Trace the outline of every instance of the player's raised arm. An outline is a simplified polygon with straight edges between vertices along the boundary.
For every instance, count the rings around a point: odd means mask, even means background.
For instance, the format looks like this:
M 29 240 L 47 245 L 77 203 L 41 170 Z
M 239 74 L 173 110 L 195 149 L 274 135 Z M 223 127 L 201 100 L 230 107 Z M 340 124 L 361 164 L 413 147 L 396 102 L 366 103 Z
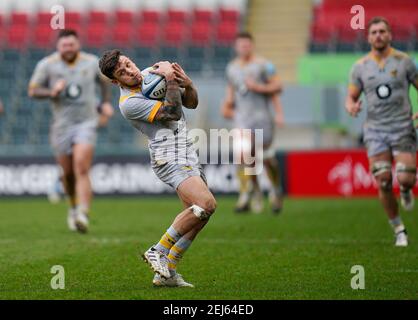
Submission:
M 180 87 L 184 89 L 182 96 L 182 102 L 183 106 L 189 109 L 193 109 L 197 108 L 198 104 L 198 94 L 196 89 L 192 81 L 182 68 L 178 63 L 173 63 L 172 65 L 175 72 L 176 81 L 178 82 Z
M 105 127 L 108 123 L 110 119 L 114 114 L 114 110 L 111 104 L 112 103 L 105 102 L 100 106 L 99 117 L 99 127 Z
M 105 77 L 105 76 L 100 73 L 99 73 L 97 77 L 98 77 L 98 81 L 100 86 L 102 102 L 103 104 L 106 103 L 110 104 L 111 102 L 111 84 Z
M 182 115 L 182 100 L 179 83 L 176 80 L 175 71 L 172 65 L 167 61 L 159 62 L 153 66 L 157 68 L 151 72 L 165 77 L 167 84 L 167 89 L 164 103 L 159 109 L 156 114 L 154 119 L 160 121 L 164 121 L 177 120 L 181 119 Z
M 106 126 L 111 117 L 113 116 L 114 112 L 113 107 L 111 103 L 111 84 L 99 70 L 98 71 L 97 79 L 100 87 L 102 101 L 99 109 L 100 111 L 99 122 L 99 126 L 102 127 Z
M 221 112 L 224 118 L 230 119 L 233 118 L 234 112 L 234 90 L 231 84 L 228 84 L 226 88 L 226 94 L 225 99 L 223 103 L 221 108 Z

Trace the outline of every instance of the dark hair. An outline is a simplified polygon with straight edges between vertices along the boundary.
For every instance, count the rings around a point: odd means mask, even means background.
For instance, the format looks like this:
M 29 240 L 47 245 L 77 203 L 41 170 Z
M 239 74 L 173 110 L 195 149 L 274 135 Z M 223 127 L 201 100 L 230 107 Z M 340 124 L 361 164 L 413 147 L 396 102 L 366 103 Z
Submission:
M 116 68 L 118 64 L 120 56 L 123 55 L 121 51 L 117 49 L 113 49 L 113 50 L 106 51 L 100 59 L 99 62 L 99 67 L 102 73 L 109 78 L 113 80 L 115 79 L 114 74 Z
M 240 32 L 236 35 L 235 39 L 237 40 L 238 39 L 248 39 L 252 41 L 254 41 L 254 39 L 251 33 L 245 31 L 241 31 L 243 32 Z
M 377 24 L 382 22 L 386 25 L 389 32 L 391 32 L 391 28 L 389 24 L 389 23 L 386 18 L 379 16 L 375 17 L 373 17 L 368 23 L 367 28 L 368 32 L 369 32 L 372 25 Z
M 64 30 L 60 30 L 58 35 L 57 39 L 63 38 L 64 37 L 73 36 L 77 38 L 78 38 L 78 34 L 75 30 L 71 29 L 62 29 Z

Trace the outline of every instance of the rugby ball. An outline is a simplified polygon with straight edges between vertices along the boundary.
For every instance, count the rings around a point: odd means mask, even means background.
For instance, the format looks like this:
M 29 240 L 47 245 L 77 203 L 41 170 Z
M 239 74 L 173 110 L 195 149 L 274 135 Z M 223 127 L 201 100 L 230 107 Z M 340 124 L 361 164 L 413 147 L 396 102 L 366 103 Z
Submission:
M 166 79 L 159 75 L 151 73 L 150 72 L 154 67 L 148 67 L 141 72 L 142 76 L 142 94 L 147 98 L 157 100 L 161 100 L 165 98 L 166 90 L 167 90 L 166 85 Z

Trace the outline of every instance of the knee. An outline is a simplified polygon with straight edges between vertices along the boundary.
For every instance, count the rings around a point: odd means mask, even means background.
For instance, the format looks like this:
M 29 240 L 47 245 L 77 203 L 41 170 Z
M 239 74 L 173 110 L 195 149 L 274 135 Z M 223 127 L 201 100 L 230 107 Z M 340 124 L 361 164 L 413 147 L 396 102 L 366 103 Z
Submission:
M 397 179 L 398 181 L 400 186 L 408 189 L 413 188 L 416 182 L 416 176 L 411 174 L 399 174 L 397 175 Z
M 74 167 L 74 171 L 77 176 L 83 176 L 87 175 L 89 171 L 89 167 L 81 161 L 76 161 Z
M 212 195 L 211 197 L 209 197 L 203 201 L 203 207 L 202 207 L 205 211 L 206 212 L 210 215 L 212 215 L 216 210 L 217 204 L 215 199 Z
M 203 199 L 196 204 L 191 207 L 191 210 L 192 208 L 194 214 L 202 220 L 206 220 L 210 218 L 216 210 L 217 203 L 213 196 L 211 195 L 212 196 L 205 198 L 207 199 Z
M 377 183 L 380 191 L 385 192 L 390 192 L 392 189 L 392 176 L 391 174 L 387 172 L 388 173 L 383 173 L 377 176 L 376 177 Z
M 396 165 L 396 169 L 397 179 L 401 187 L 407 188 L 411 188 L 415 185 L 416 179 L 416 167 L 414 166 L 409 166 L 399 161 Z
M 391 162 L 387 161 L 377 161 L 372 164 L 371 169 L 372 173 L 374 176 L 378 185 L 380 191 L 386 193 L 392 191 L 392 167 Z

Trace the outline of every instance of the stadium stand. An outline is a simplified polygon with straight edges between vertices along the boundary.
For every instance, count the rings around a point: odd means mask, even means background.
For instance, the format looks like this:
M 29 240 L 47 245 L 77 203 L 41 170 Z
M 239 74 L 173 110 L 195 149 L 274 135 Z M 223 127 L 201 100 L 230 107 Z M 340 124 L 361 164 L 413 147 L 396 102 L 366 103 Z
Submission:
M 314 11 L 314 15 L 311 26 L 311 31 L 310 52 L 357 52 L 367 50 L 368 46 L 365 40 L 365 30 L 353 30 L 347 21 L 351 21 L 352 15 L 348 9 L 353 5 L 353 1 L 349 0 L 324 0 L 315 6 Z M 418 49 L 418 44 L 416 40 L 418 32 L 418 4 L 416 0 L 399 0 L 395 2 L 390 0 L 365 0 L 360 3 L 364 7 L 366 21 L 375 16 L 383 16 L 387 18 L 393 29 L 393 45 L 401 50 L 414 50 Z
M 239 29 L 249 29 L 257 40 L 257 48 L 262 55 L 272 60 L 277 67 L 279 75 L 287 86 L 283 98 L 284 104 L 289 102 L 298 108 L 286 108 L 286 121 L 306 124 L 315 121 L 326 122 L 328 118 L 324 117 L 321 103 L 315 102 L 314 109 L 309 101 L 321 101 L 323 87 L 339 86 L 345 87 L 349 68 L 361 53 L 368 50 L 363 31 L 354 31 L 346 27 L 351 18 L 349 10 L 353 2 L 348 0 L 324 0 L 320 1 L 304 0 L 266 0 L 260 1 L 232 0 L 60 0 L 0 0 L 0 95 L 5 107 L 5 114 L 0 117 L 0 150 L 48 150 L 48 134 L 51 115 L 47 101 L 30 100 L 27 96 L 27 84 L 36 64 L 40 59 L 54 50 L 54 41 L 58 31 L 50 29 L 51 7 L 58 4 L 64 6 L 66 27 L 79 31 L 85 51 L 99 54 L 109 47 L 120 47 L 136 60 L 141 68 L 145 67 L 160 59 L 177 60 L 196 79 L 213 79 L 213 83 L 223 82 L 225 66 L 232 56 L 232 40 Z M 394 7 L 389 0 L 363 0 L 362 4 L 366 10 L 366 20 L 375 15 L 387 16 L 393 27 L 394 46 L 399 49 L 409 51 L 417 50 L 418 18 L 416 0 L 399 0 Z M 117 111 L 107 127 L 99 130 L 99 148 L 122 152 L 137 149 L 138 135 L 126 124 Z M 119 92 L 114 87 L 113 105 L 117 107 Z M 213 118 L 216 111 L 207 115 Z M 297 135 L 292 132 L 286 137 Z M 310 130 L 306 135 L 313 136 Z M 297 111 L 306 107 L 303 112 Z
M 247 0 L 224 1 L 216 0 L 178 0 L 173 2 L 166 0 L 117 0 L 13 0 L 1 0 L 0 5 L 0 94 L 7 110 L 0 121 L 0 145 L 13 147 L 40 146 L 47 145 L 50 117 L 48 102 L 29 99 L 26 92 L 28 82 L 36 64 L 40 59 L 54 50 L 54 44 L 58 31 L 50 28 L 51 8 L 55 5 L 62 5 L 65 9 L 65 27 L 79 31 L 84 50 L 98 54 L 111 47 L 119 47 L 125 50 L 136 59 L 142 69 L 160 59 L 175 61 L 184 64 L 189 73 L 200 74 L 203 70 L 223 76 L 225 66 L 232 54 L 231 44 L 237 31 L 241 28 L 245 20 Z M 119 113 L 115 113 L 114 117 L 107 128 L 101 129 L 99 133 L 99 145 L 106 149 L 106 144 L 118 145 L 118 149 L 131 148 L 137 136 L 131 128 L 125 125 Z M 114 88 L 114 106 L 117 106 L 119 92 Z

